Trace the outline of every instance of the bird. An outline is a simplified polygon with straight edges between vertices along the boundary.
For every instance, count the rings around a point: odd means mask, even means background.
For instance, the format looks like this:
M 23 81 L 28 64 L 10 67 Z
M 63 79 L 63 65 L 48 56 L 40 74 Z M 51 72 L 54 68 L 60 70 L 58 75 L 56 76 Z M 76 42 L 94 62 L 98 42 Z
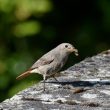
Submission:
M 37 73 L 42 75 L 43 77 L 43 83 L 44 83 L 43 87 L 43 91 L 45 91 L 45 82 L 48 78 L 49 76 L 49 78 L 52 77 L 56 80 L 58 79 L 55 78 L 55 74 L 58 73 L 65 64 L 67 60 L 69 55 L 70 55 L 73 51 L 75 55 L 78 56 L 78 51 L 72 44 L 68 43 L 62 43 L 60 44 L 56 47 L 47 53 L 45 54 L 40 58 L 26 71 L 20 75 L 16 78 L 18 80 L 28 76 L 32 74 L 33 73 Z

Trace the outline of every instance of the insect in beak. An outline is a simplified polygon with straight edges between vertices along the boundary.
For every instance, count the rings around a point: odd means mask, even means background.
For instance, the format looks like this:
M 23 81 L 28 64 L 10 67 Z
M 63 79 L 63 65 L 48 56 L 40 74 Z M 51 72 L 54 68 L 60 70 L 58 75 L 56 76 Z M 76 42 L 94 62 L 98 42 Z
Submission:
M 72 51 L 70 52 L 74 52 L 76 56 L 80 55 L 78 54 L 78 50 L 74 48 L 70 50 Z
M 76 56 L 80 55 L 78 54 L 78 50 L 76 49 L 74 49 L 74 52 Z

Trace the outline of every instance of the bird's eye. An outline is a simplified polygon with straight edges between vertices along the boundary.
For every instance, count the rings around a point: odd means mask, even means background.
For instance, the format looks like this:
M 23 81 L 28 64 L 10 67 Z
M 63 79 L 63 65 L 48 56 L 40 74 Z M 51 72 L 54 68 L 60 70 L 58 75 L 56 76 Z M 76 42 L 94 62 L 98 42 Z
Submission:
M 69 45 L 65 45 L 66 49 L 68 46 Z

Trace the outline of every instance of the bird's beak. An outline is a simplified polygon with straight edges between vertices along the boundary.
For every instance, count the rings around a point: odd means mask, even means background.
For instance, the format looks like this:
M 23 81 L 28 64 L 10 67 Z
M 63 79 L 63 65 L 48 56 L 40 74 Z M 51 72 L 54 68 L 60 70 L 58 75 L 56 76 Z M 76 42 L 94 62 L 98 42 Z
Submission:
M 70 52 L 74 52 L 77 57 L 78 55 L 78 50 L 74 48 L 70 50 L 72 51 Z

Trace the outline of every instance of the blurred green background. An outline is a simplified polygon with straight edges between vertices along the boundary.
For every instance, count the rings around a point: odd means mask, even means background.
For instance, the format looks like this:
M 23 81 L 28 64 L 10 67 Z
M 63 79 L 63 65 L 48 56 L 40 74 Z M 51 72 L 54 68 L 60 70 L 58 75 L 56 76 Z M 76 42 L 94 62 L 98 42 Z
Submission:
M 0 101 L 1 101 L 12 96 L 19 91 L 27 87 L 36 83 L 43 78 L 39 75 L 33 74 L 33 75 L 20 81 L 16 81 L 16 77 L 27 69 L 40 57 L 48 51 L 53 48 L 57 45 L 63 42 L 68 42 L 73 44 L 79 51 L 80 56 L 76 58 L 74 55 L 71 55 L 67 64 L 64 69 L 82 60 L 87 57 L 92 56 L 102 51 L 106 50 L 110 48 L 110 0 L 90 0 L 92 1 L 84 0 L 28 0 L 0 0 Z

